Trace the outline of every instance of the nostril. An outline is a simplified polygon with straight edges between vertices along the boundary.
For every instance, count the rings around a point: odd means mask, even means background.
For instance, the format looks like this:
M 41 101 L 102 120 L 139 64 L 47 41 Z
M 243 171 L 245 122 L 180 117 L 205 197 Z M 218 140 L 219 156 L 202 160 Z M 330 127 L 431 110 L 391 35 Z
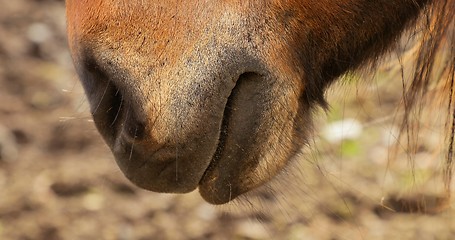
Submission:
M 123 96 L 120 92 L 120 91 L 113 83 L 109 81 L 107 86 L 106 87 L 106 91 L 104 95 L 102 100 L 99 102 L 101 103 L 105 102 L 107 104 L 100 104 L 101 110 L 100 108 L 101 113 L 99 114 L 103 114 L 103 112 L 105 112 L 108 122 L 110 127 L 114 127 L 119 121 L 118 121 L 121 116 L 122 112 L 123 107 L 124 109 L 124 101 Z M 107 111 L 102 111 L 105 110 Z
M 83 68 L 80 69 L 80 79 L 84 87 L 86 94 L 91 106 L 91 112 L 95 123 L 99 131 L 108 142 L 113 142 L 119 132 L 120 127 L 125 114 L 125 101 L 124 96 L 120 88 L 115 83 L 116 80 L 113 74 L 108 74 L 113 71 L 106 70 L 106 66 L 98 62 L 96 58 L 89 54 L 86 54 L 83 59 Z
M 126 117 L 125 122 L 124 128 L 125 132 L 128 136 L 129 137 L 135 140 L 141 140 L 144 138 L 145 134 L 145 124 L 137 119 L 132 112 L 128 112 Z

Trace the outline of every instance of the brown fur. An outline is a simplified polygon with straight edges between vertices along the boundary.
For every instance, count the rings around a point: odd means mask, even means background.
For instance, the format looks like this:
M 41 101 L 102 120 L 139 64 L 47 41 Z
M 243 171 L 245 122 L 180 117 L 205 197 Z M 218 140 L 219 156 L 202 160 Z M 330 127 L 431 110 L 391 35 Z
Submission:
M 96 125 L 113 152 L 120 167 L 127 177 L 140 187 L 159 192 L 188 192 L 198 187 L 202 196 L 210 203 L 222 204 L 269 181 L 291 161 L 308 139 L 313 109 L 319 105 L 325 106 L 324 93 L 326 88 L 342 74 L 374 62 L 394 45 L 405 30 L 415 25 L 419 16 L 426 17 L 421 50 L 418 57 L 413 82 L 405 100 L 408 114 L 418 99 L 425 95 L 437 51 L 443 42 L 448 42 L 449 59 L 446 63 L 449 68 L 448 78 L 439 81 L 453 81 L 453 71 L 455 60 L 453 31 L 455 0 L 275 0 L 267 1 L 245 0 L 202 1 L 102 0 L 67 0 L 68 37 L 74 61 L 89 100 Z M 450 145 L 446 175 L 450 178 L 452 161 Z

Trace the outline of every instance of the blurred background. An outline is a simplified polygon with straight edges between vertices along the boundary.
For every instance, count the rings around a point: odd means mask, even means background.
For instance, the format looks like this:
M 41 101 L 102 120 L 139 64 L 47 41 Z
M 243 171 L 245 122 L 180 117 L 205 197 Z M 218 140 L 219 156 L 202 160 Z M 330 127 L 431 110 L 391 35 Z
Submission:
M 441 169 L 444 158 L 446 112 L 444 106 L 432 105 L 414 120 L 421 123 L 417 136 L 419 141 L 411 147 L 399 140 L 400 118 L 403 112 L 400 105 L 402 91 L 401 70 L 397 59 L 389 58 L 375 76 L 349 75 L 330 89 L 328 98 L 331 108 L 329 112 L 319 111 L 315 128 L 315 137 L 312 143 L 277 180 L 242 199 L 226 206 L 214 207 L 204 202 L 196 191 L 185 195 L 157 194 L 136 188 L 127 181 L 118 169 L 112 156 L 95 129 L 89 113 L 89 108 L 73 68 L 66 42 L 64 0 L 16 0 L 1 2 L 0 11 L 0 239 L 116 239 L 121 240 L 146 239 L 455 239 L 455 214 L 450 201 L 444 198 Z M 403 53 L 401 61 L 408 56 Z

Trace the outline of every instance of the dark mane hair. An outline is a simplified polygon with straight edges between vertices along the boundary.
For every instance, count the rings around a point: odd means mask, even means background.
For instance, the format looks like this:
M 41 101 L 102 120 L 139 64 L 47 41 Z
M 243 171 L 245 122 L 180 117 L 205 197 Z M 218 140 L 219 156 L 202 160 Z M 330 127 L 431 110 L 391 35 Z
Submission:
M 455 126 L 454 78 L 455 72 L 455 29 L 454 25 L 455 13 L 455 0 L 442 0 L 440 1 L 435 1 L 424 10 L 424 14 L 419 23 L 415 29 L 415 33 L 421 35 L 421 39 L 418 53 L 416 57 L 415 66 L 411 81 L 403 95 L 404 113 L 404 117 L 402 121 L 400 134 L 406 133 L 409 137 L 413 130 L 410 127 L 410 119 L 414 112 L 420 113 L 419 109 L 426 102 L 424 100 L 429 92 L 430 84 L 440 86 L 444 96 L 447 106 L 447 149 L 446 158 L 443 169 L 444 183 L 447 196 L 450 197 L 450 185 L 453 173 L 453 154 L 454 148 Z M 437 62 L 436 58 L 441 58 L 443 62 Z M 408 139 L 408 147 L 411 144 Z

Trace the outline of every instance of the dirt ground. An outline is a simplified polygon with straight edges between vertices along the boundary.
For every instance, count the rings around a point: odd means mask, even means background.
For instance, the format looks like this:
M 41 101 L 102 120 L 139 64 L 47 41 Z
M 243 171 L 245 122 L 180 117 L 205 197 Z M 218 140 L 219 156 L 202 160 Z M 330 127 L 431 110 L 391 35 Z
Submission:
M 278 180 L 243 199 L 226 206 L 214 207 L 204 202 L 196 191 L 185 195 L 157 194 L 136 188 L 126 180 L 116 166 L 112 156 L 93 126 L 86 101 L 74 71 L 66 43 L 64 0 L 14 0 L 1 2 L 0 11 L 0 239 L 46 239 L 116 239 L 120 240 L 145 239 L 393 239 L 455 239 L 455 213 L 452 202 L 443 198 L 440 168 L 444 153 L 440 150 L 444 144 L 444 113 L 434 106 L 425 116 L 431 120 L 421 128 L 419 144 L 413 162 L 402 151 L 394 155 L 393 146 L 404 147 L 394 142 L 396 125 L 394 119 L 401 113 L 395 108 L 400 99 L 399 81 L 376 80 L 365 85 L 353 84 L 338 91 L 332 90 L 329 99 L 333 104 L 330 113 L 319 112 L 314 142 Z M 330 126 L 342 119 L 353 119 L 360 123 L 360 133 L 350 139 L 339 141 L 331 139 Z M 383 72 L 376 75 L 378 79 L 393 79 L 394 74 L 385 67 Z

